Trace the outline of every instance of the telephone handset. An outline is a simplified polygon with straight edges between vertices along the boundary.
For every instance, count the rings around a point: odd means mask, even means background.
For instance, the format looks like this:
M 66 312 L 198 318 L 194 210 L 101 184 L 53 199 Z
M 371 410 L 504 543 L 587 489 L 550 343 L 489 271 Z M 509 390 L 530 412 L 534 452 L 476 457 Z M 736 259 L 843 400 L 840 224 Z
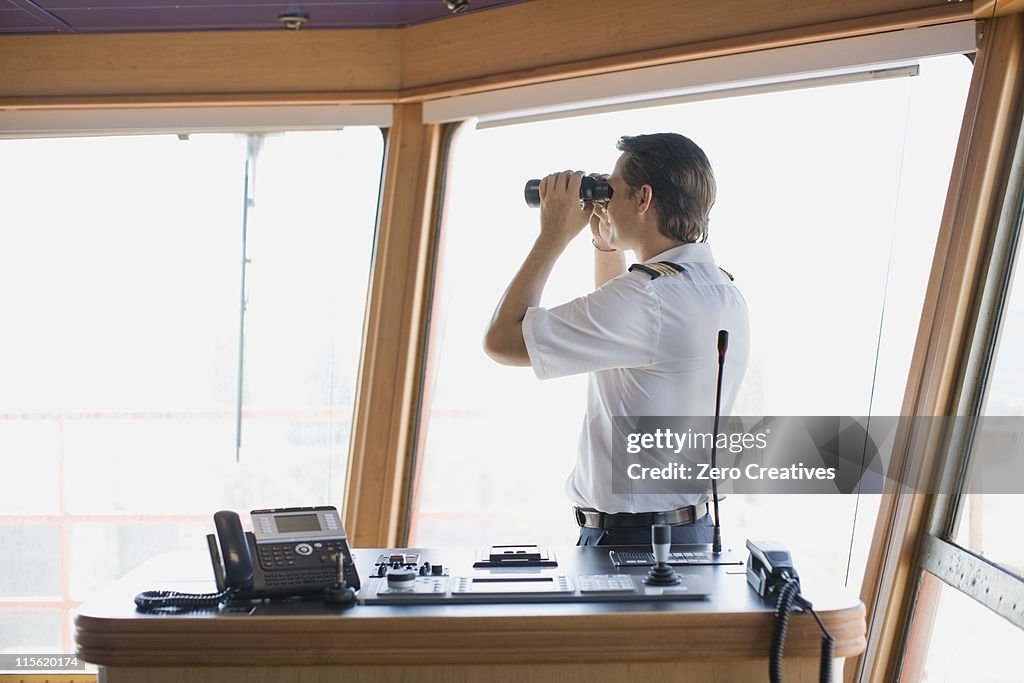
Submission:
M 359 590 L 360 582 L 336 508 L 329 506 L 255 510 L 251 512 L 253 532 L 245 532 L 236 513 L 222 510 L 214 515 L 216 535 L 209 534 L 207 540 L 218 590 L 233 590 L 232 597 L 240 599 L 276 598 L 320 594 L 337 583 L 337 563 L 340 558 L 345 584 L 355 590 Z
M 218 590 L 232 589 L 240 591 L 251 589 L 253 585 L 253 568 L 250 549 L 238 515 L 230 511 L 220 511 L 214 514 L 215 538 L 219 540 L 220 553 L 211 545 L 211 560 L 214 565 L 214 572 Z M 213 536 L 207 535 L 208 545 L 213 541 Z
M 184 610 L 200 608 L 215 608 L 227 601 L 317 595 L 332 604 L 353 605 L 360 582 L 337 510 L 331 506 L 252 510 L 253 532 L 244 531 L 238 515 L 231 511 L 220 511 L 214 514 L 215 533 L 206 536 L 218 592 L 197 594 L 174 591 L 146 591 L 134 596 L 138 611 Z

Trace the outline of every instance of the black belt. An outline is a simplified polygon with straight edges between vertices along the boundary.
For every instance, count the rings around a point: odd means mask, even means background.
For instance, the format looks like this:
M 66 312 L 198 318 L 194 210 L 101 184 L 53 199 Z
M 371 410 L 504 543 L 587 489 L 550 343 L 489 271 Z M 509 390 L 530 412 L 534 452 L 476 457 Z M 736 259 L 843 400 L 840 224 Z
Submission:
M 683 525 L 692 523 L 708 513 L 708 503 L 697 506 L 688 506 L 662 512 L 628 513 L 605 513 L 589 508 L 575 507 L 575 514 L 578 526 L 608 530 L 613 529 L 636 528 L 648 527 L 654 525 Z M 698 507 L 704 508 L 698 515 Z

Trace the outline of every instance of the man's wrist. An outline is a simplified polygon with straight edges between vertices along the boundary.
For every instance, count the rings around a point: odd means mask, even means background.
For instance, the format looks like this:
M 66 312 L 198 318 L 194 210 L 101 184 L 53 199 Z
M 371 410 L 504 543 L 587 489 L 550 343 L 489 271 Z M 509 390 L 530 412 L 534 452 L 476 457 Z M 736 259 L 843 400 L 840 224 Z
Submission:
M 535 246 L 540 248 L 547 252 L 555 252 L 560 253 L 566 249 L 572 238 L 566 239 L 552 234 L 541 232 L 535 240 Z

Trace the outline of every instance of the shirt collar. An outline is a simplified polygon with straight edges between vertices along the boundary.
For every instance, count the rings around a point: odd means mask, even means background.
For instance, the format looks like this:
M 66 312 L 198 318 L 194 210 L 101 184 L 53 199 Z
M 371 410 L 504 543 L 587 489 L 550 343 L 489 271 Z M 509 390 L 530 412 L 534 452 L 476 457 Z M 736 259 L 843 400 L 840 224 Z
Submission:
M 648 260 L 646 263 L 662 261 L 678 262 L 714 262 L 710 245 L 706 243 L 688 243 L 676 246 L 658 254 Z

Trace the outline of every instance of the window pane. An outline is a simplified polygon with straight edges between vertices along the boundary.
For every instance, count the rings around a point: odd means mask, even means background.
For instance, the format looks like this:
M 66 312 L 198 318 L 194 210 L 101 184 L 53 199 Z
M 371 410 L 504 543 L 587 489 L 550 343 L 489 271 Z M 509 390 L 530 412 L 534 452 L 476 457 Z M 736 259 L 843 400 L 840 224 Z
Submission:
M 932 683 L 951 683 L 965 681 L 981 683 L 1009 683 L 1020 681 L 1020 654 L 1024 646 L 1024 632 L 1006 620 L 958 590 L 951 587 L 925 571 L 922 589 L 922 600 L 916 609 L 908 658 L 904 672 L 905 680 L 920 680 Z M 907 669 L 921 666 L 920 676 L 914 672 Z M 918 664 L 918 653 L 923 653 Z
M 955 541 L 1016 573 L 1024 577 L 1024 548 L 1020 542 L 1019 520 L 1024 518 L 1024 493 L 994 493 L 981 491 L 967 494 L 962 500 Z M 990 365 L 982 415 L 1024 418 L 1024 360 L 1019 352 L 1024 344 L 1024 277 L 1020 276 L 1022 251 L 1018 248 L 1003 310 L 994 359 Z M 1024 457 L 1024 445 L 1015 437 L 1011 443 L 983 430 L 974 441 L 972 458 L 991 457 L 1000 459 Z M 1024 492 L 1024 482 L 1016 482 L 1016 489 Z
M 962 501 L 962 509 L 955 537 L 956 543 L 975 552 L 1000 565 L 1016 575 L 1024 577 L 1024 551 L 1021 547 L 1020 521 L 1024 516 L 1024 496 L 1017 494 L 967 494 Z
M 355 127 L 337 131 L 248 135 L 141 136 L 0 141 L 0 318 L 0 462 L 0 617 L 27 620 L 23 636 L 0 644 L 67 652 L 71 609 L 100 586 L 158 552 L 203 546 L 214 510 L 342 503 L 350 425 L 377 208 L 384 140 L 378 128 Z M 235 449 L 240 350 L 243 354 L 241 448 Z M 244 223 L 247 232 L 244 343 L 240 345 Z
M 50 599 L 60 594 L 60 582 L 59 567 L 55 559 L 58 555 L 60 529 L 56 523 L 26 523 L 21 526 L 5 526 L 0 537 L 0 574 L 3 578 L 3 597 L 12 598 L 19 600 Z M 24 571 L 24 567 L 32 567 L 32 572 Z
M 60 611 L 32 611 L 26 610 L 17 612 L 0 611 L 0 640 L 4 645 L 4 653 L 24 652 L 55 653 L 73 652 L 62 646 L 60 638 Z
M 670 130 L 688 135 L 706 151 L 716 172 L 719 190 L 708 237 L 720 265 L 734 274 L 750 308 L 753 354 L 734 415 L 898 415 L 971 71 L 969 60 L 956 56 L 923 61 L 920 76 L 757 95 L 483 130 L 463 128 L 453 145 L 444 226 L 444 248 L 431 328 L 432 363 L 412 533 L 413 544 L 528 542 L 555 545 L 574 544 L 577 532 L 561 485 L 573 462 L 584 403 L 584 377 L 538 382 L 529 368 L 498 367 L 483 354 L 480 341 L 495 305 L 537 235 L 537 211 L 524 206 L 522 190 L 525 180 L 567 168 L 609 172 L 618 154 L 613 145 L 620 135 Z M 732 496 L 721 505 L 725 546 L 742 549 L 745 538 L 763 529 L 792 545 L 795 557 L 812 555 L 844 579 L 848 563 L 856 586 L 878 501 L 852 496 Z M 542 305 L 554 306 L 591 289 L 592 247 L 585 233 L 563 254 L 545 290 Z

